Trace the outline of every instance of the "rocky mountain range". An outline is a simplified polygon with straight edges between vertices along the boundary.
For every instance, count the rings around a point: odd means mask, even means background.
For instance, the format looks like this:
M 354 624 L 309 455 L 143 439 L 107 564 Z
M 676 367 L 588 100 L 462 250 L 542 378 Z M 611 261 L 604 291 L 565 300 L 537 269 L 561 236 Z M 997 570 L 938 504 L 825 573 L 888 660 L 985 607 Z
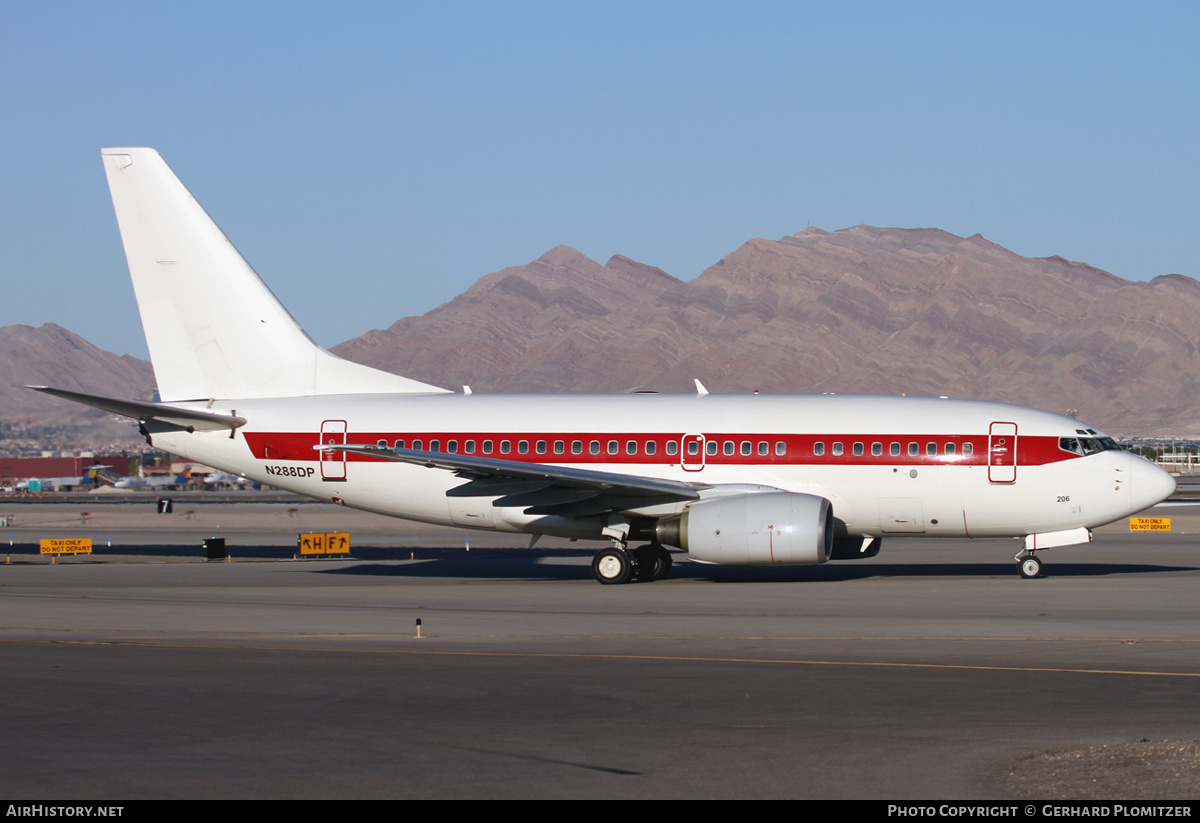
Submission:
M 1024 258 L 977 235 L 965 239 L 936 229 L 897 229 L 860 226 L 835 232 L 811 228 L 780 240 L 752 239 L 688 283 L 618 255 L 602 266 L 569 247 L 558 246 L 530 264 L 486 275 L 459 297 L 420 317 L 409 317 L 334 348 L 343 357 L 440 385 L 488 391 L 692 391 L 695 377 L 717 392 L 854 392 L 941 395 L 1001 400 L 1060 411 L 1077 410 L 1081 418 L 1120 434 L 1200 433 L 1200 282 L 1177 274 L 1134 283 L 1065 258 Z
M 53 324 L 45 324 L 36 328 L 23 325 L 0 327 L 0 454 L 33 454 L 43 449 L 141 450 L 146 445 L 130 422 L 77 404 L 66 402 L 23 388 L 27 385 L 49 385 L 60 388 L 138 399 L 151 399 L 155 387 L 153 371 L 149 362 L 128 355 L 120 356 L 100 349 L 72 332 Z
M 852 392 L 941 395 L 1002 400 L 1058 411 L 1077 410 L 1081 418 L 1119 435 L 1200 435 L 1200 282 L 1174 273 L 1137 283 L 1065 258 L 1024 258 L 977 235 L 965 239 L 936 229 L 856 227 L 834 232 L 811 228 L 780 240 L 752 239 L 688 283 L 618 254 L 602 265 L 568 246 L 558 246 L 531 263 L 486 275 L 460 296 L 422 316 L 404 318 L 333 348 L 345 358 L 445 387 L 471 386 L 474 391 L 694 391 L 694 377 L 715 392 Z M 30 382 L 124 396 L 148 397 L 153 389 L 153 372 L 147 362 L 103 352 L 62 328 L 0 328 L 0 424 L 34 420 L 83 432 L 90 425 L 111 425 L 93 412 L 17 387 Z

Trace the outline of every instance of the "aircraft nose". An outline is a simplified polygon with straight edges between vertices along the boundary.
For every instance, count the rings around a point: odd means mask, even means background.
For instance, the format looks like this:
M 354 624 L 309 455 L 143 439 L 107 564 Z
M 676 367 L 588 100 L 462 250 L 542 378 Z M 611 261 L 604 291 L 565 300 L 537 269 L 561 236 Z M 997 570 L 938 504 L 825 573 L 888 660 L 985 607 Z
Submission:
M 1131 500 L 1134 512 L 1139 511 L 1155 505 L 1170 497 L 1176 490 L 1177 485 L 1174 477 L 1157 465 L 1135 455 L 1131 455 Z

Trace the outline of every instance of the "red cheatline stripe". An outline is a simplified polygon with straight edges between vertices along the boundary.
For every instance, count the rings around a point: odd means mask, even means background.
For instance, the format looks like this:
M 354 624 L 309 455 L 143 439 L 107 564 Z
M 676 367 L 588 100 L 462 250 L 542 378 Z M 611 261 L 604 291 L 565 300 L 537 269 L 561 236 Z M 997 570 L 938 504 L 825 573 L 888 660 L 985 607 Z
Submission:
M 686 443 L 696 439 L 694 435 L 653 433 L 505 432 L 422 431 L 418 432 L 350 432 L 340 441 L 341 434 L 325 434 L 326 441 L 362 444 L 383 441 L 391 448 L 400 440 L 403 447 L 429 450 L 489 456 L 511 461 L 607 465 L 619 464 L 752 465 L 815 465 L 898 466 L 987 465 L 987 435 L 777 434 L 708 434 L 699 454 L 686 454 Z M 241 430 L 254 456 L 263 459 L 317 462 L 319 456 L 314 450 L 320 439 L 316 432 L 258 432 Z M 1021 436 L 1017 438 L 1017 466 L 1034 466 L 1074 459 L 1079 455 L 1059 449 L 1057 436 Z M 348 461 L 368 461 L 376 459 L 361 455 L 346 455 Z M 891 454 L 893 443 L 899 444 L 900 455 Z M 706 453 L 711 443 L 716 443 L 716 454 Z M 882 454 L 872 454 L 872 447 L 879 443 Z M 676 445 L 676 454 L 668 453 L 668 444 Z M 573 453 L 573 444 L 580 443 L 581 453 Z M 954 455 L 947 454 L 947 444 L 954 445 Z M 732 444 L 733 454 L 726 454 L 726 443 Z M 776 452 L 778 443 L 784 443 L 783 454 Z M 598 443 L 599 453 L 592 453 L 592 443 Z M 910 444 L 916 444 L 917 454 L 910 454 Z M 743 454 L 743 443 L 749 444 L 749 454 Z M 648 443 L 653 443 L 653 454 L 647 454 Z M 823 454 L 814 453 L 820 443 Z M 838 443 L 843 453 L 834 454 Z M 931 443 L 936 453 L 928 454 Z M 969 446 L 972 454 L 962 453 Z M 861 454 L 853 453 L 861 445 Z

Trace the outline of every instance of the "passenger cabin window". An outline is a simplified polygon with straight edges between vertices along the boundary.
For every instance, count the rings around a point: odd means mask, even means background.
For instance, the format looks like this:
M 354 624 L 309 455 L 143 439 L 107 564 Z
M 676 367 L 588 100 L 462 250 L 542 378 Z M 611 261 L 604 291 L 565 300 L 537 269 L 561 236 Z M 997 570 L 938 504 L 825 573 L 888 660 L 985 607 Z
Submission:
M 608 454 L 613 455 L 617 454 L 619 450 L 619 446 L 618 441 L 614 440 L 609 440 L 607 446 L 607 450 Z
M 769 444 L 765 441 L 760 441 L 758 444 L 758 455 L 769 455 Z
M 645 453 L 648 455 L 654 455 L 656 452 L 656 441 L 650 440 L 646 441 L 645 448 Z
M 882 443 L 877 442 L 872 444 L 872 456 L 878 456 L 882 455 L 883 450 Z
M 843 445 L 840 441 L 838 442 L 834 442 L 832 446 L 832 455 L 839 456 L 843 454 Z
M 636 455 L 638 450 L 638 446 L 637 442 L 633 440 L 628 440 L 626 446 L 626 453 L 629 455 Z
M 735 452 L 735 445 L 733 441 L 726 440 L 723 445 L 723 451 L 725 455 L 733 455 Z
M 952 456 L 956 454 L 956 444 L 952 443 L 945 443 L 945 454 L 948 456 Z
M 678 452 L 678 443 L 673 440 L 667 442 L 666 447 L 666 453 L 671 456 L 675 456 Z
M 783 441 L 777 441 L 775 445 L 775 453 L 778 457 L 786 454 L 786 443 Z
M 527 454 L 529 450 L 529 446 L 528 441 L 524 440 L 520 440 L 518 443 L 518 452 L 521 454 Z
M 814 443 L 813 451 L 814 455 L 819 456 L 823 455 L 825 450 L 825 446 L 823 442 Z
M 937 456 L 937 447 L 936 443 L 927 443 L 926 450 L 926 454 L 930 456 Z
M 742 441 L 740 445 L 740 450 L 742 455 L 751 455 L 751 445 L 750 441 Z
M 893 456 L 899 456 L 901 453 L 901 444 L 897 442 L 890 443 L 890 454 Z
M 554 453 L 560 455 L 565 452 L 565 445 L 564 441 L 556 440 L 553 447 Z
M 484 454 L 491 454 L 493 450 L 493 441 L 489 440 L 484 440 L 482 446 L 482 450 Z
M 507 440 L 502 440 L 500 443 L 500 454 L 509 454 L 511 450 L 511 442 Z
M 405 441 L 401 439 L 394 440 L 394 449 L 403 449 L 405 446 Z
M 853 454 L 857 456 L 861 456 L 864 452 L 864 447 L 863 443 L 859 442 L 855 442 L 853 445 Z
M 594 440 L 589 442 L 589 450 L 591 454 L 596 455 L 600 453 L 600 445 L 599 441 Z
M 470 454 L 474 454 L 476 447 L 476 441 L 472 440 L 465 441 L 465 453 Z
M 688 443 L 687 450 L 689 455 L 694 456 L 699 454 L 699 445 L 698 441 L 693 440 Z
M 458 449 L 458 442 L 455 440 L 451 440 L 447 442 L 447 451 L 452 454 L 457 453 Z
M 415 438 L 412 442 L 412 449 L 417 450 L 423 450 L 423 441 Z
M 387 448 L 387 439 L 379 439 L 377 442 L 377 446 L 381 448 Z
M 583 449 L 582 442 L 578 440 L 574 440 L 576 441 L 572 441 L 571 450 L 572 454 L 578 455 L 581 454 Z
M 706 442 L 706 453 L 709 455 L 717 455 L 718 443 L 714 440 Z
M 435 439 L 430 441 L 429 451 L 434 452 L 440 451 L 440 441 Z
M 546 454 L 547 448 L 546 441 L 542 440 L 538 440 L 535 445 L 535 450 L 537 454 Z
M 914 442 L 908 444 L 908 454 L 911 456 L 917 456 L 919 453 L 919 444 Z
M 973 445 L 969 442 L 963 444 L 962 450 L 963 456 L 971 456 L 973 453 Z

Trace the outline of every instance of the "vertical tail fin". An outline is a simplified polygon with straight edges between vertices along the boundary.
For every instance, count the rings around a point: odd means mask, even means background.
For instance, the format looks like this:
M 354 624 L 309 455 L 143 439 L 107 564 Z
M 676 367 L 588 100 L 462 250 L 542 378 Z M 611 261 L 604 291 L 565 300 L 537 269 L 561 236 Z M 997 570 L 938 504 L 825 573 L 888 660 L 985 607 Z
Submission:
M 165 401 L 213 398 L 244 398 L 390 392 L 421 393 L 445 390 L 337 358 L 312 341 L 247 263 L 156 152 L 148 148 L 106 148 L 101 152 L 161 398 Z

